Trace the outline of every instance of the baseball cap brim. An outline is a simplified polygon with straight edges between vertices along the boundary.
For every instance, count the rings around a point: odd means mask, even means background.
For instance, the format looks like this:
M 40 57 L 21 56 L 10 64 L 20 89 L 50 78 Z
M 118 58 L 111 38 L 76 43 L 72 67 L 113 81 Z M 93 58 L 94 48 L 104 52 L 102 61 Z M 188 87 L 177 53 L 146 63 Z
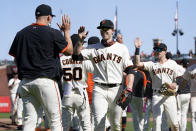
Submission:
M 113 27 L 105 26 L 98 26 L 97 29 L 108 28 L 109 29 L 113 29 Z
M 52 14 L 52 15 L 50 16 L 55 17 L 57 16 Z

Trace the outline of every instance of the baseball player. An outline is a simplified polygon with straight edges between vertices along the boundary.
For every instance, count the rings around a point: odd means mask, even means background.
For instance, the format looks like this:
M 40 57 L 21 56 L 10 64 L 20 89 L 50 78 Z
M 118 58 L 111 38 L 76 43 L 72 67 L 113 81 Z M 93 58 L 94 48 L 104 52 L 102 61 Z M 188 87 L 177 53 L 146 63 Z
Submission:
M 152 87 L 153 91 L 152 102 L 152 109 L 154 122 L 153 127 L 153 131 L 161 131 L 161 119 L 163 111 L 165 111 L 169 123 L 170 123 L 172 131 L 178 131 L 177 106 L 175 96 L 166 96 L 159 93 L 161 88 L 162 84 L 167 83 L 169 84 L 170 88 L 175 89 L 176 87 L 176 77 L 178 77 L 178 72 L 177 68 L 178 66 L 176 62 L 172 60 L 166 58 L 167 46 L 163 43 L 159 43 L 155 45 L 154 46 L 155 57 L 157 57 L 157 62 L 151 62 L 153 61 L 145 62 L 140 62 L 139 49 L 142 44 L 139 39 L 140 38 L 136 38 L 135 42 L 136 52 L 135 51 L 136 59 L 136 65 L 140 67 L 142 67 L 149 72 L 152 79 Z
M 192 65 L 186 69 L 186 70 L 183 76 L 182 75 L 183 79 L 183 80 L 179 86 L 179 90 L 180 90 L 185 87 L 185 86 L 188 80 L 189 81 L 190 79 L 191 85 L 190 89 L 191 95 L 191 101 L 190 99 L 191 106 L 191 110 L 192 126 L 192 131 L 195 131 L 196 129 L 196 85 L 195 87 L 196 83 L 196 64 L 194 64 Z
M 20 81 L 18 78 L 18 74 L 17 73 L 13 73 L 13 78 L 10 79 L 8 83 L 8 87 L 10 91 L 10 95 L 11 105 L 11 118 L 13 126 L 15 124 L 16 124 L 15 120 L 17 107 L 17 102 L 14 102 L 18 100 L 15 100 L 16 96 Z
M 37 6 L 35 13 L 36 23 L 30 25 L 26 27 L 17 33 L 10 49 L 9 54 L 15 57 L 16 62 L 18 70 L 18 75 L 21 80 L 20 87 L 21 85 L 21 96 L 23 101 L 24 109 L 24 126 L 23 131 L 34 131 L 36 127 L 37 117 L 37 113 L 41 104 L 44 110 L 47 115 L 49 120 L 50 126 L 52 131 L 62 131 L 61 112 L 61 100 L 57 82 L 61 77 L 61 67 L 60 62 L 59 53 L 63 53 L 66 55 L 72 55 L 73 51 L 72 42 L 70 36 L 70 19 L 65 14 L 62 18 L 62 25 L 59 25 L 64 34 L 64 37 L 61 32 L 49 26 L 52 20 L 55 15 L 52 14 L 52 10 L 50 6 L 44 4 Z
M 17 130 L 22 130 L 23 126 L 23 103 L 20 92 L 20 87 L 22 86 L 19 86 L 17 90 L 15 101 L 14 103 L 17 104 Z
M 71 56 L 66 56 L 62 55 L 60 58 L 61 62 L 61 66 L 63 70 L 63 81 L 64 93 L 62 101 L 62 113 L 63 127 L 64 131 L 68 131 L 68 130 L 71 125 L 72 118 L 74 113 L 75 113 L 76 111 L 80 121 L 80 125 L 82 126 L 83 131 L 91 131 L 90 111 L 89 103 L 88 99 L 87 90 L 86 92 L 87 85 L 86 80 L 87 82 L 87 72 L 93 72 L 93 67 L 90 61 L 74 61 Z M 78 34 L 75 34 L 71 36 L 73 46 L 75 46 L 79 40 L 79 38 Z
M 187 115 L 189 107 L 190 100 L 191 96 L 190 91 L 190 80 L 189 80 L 183 89 L 177 91 L 178 93 L 177 97 L 178 105 L 179 121 L 179 125 L 180 131 L 186 131 L 187 121 Z M 181 60 L 179 64 L 182 66 L 179 66 L 179 72 L 181 72 L 182 73 L 180 77 L 177 78 L 177 84 L 179 85 L 182 81 L 183 80 L 182 76 L 184 73 L 188 65 L 188 60 L 186 59 L 182 59 L 184 60 Z
M 89 102 L 91 109 L 91 113 L 92 111 L 92 96 L 94 83 L 93 80 L 93 73 L 89 73 L 88 71 L 88 78 L 87 82 L 88 86 L 87 90 L 89 101 Z M 100 43 L 100 39 L 98 37 L 94 36 L 93 36 L 89 38 L 88 41 L 88 46 L 86 47 L 87 49 L 94 48 L 92 45 L 95 44 Z M 109 131 L 111 127 L 110 128 L 110 123 L 108 119 L 108 117 L 106 117 L 106 122 L 105 127 L 106 125 L 106 131 Z M 91 120 L 92 128 L 94 128 L 94 121 L 92 113 L 91 114 L 91 118 L 92 116 Z
M 94 44 L 92 49 L 86 49 L 82 50 L 82 46 L 83 42 L 87 35 L 87 32 L 85 32 L 85 27 L 81 27 L 79 30 L 80 41 L 74 50 L 74 55 L 72 55 L 73 59 L 90 60 L 94 66 L 93 79 L 95 83 L 93 90 L 93 100 L 92 104 L 93 108 L 94 123 L 95 131 L 105 131 L 105 122 L 107 113 L 108 113 L 111 126 L 111 130 L 120 131 L 120 122 L 122 110 L 121 107 L 116 104 L 116 101 L 120 95 L 122 88 L 123 71 L 127 68 L 126 72 L 128 75 L 127 77 L 128 81 L 127 90 L 132 92 L 132 88 L 134 77 L 131 73 L 132 69 L 128 68 L 129 66 L 133 65 L 127 48 L 126 46 L 117 42 L 113 40 L 114 26 L 113 22 L 105 19 L 101 21 L 99 26 L 97 27 L 100 31 L 102 38 L 101 43 Z
M 143 131 L 143 126 L 144 122 L 143 115 L 143 110 L 144 100 L 143 102 L 144 93 L 146 89 L 146 88 L 150 88 L 146 86 L 148 86 L 150 82 L 151 84 L 150 80 L 150 76 L 145 74 L 149 73 L 148 72 L 143 70 L 143 69 L 135 67 L 133 67 L 134 71 L 135 78 L 134 80 L 133 89 L 133 93 L 132 100 L 130 104 L 130 105 L 132 112 L 133 120 L 134 130 L 137 131 Z

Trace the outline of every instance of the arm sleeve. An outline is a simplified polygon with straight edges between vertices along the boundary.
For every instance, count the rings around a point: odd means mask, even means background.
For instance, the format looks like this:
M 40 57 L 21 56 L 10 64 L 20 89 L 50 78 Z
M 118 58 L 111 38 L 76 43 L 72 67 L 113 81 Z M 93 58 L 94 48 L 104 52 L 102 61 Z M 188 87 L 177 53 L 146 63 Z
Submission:
M 170 64 L 174 65 L 174 67 L 173 72 L 174 70 L 173 74 L 174 72 L 173 78 L 173 82 L 177 83 L 176 82 L 176 78 L 180 76 L 182 74 L 179 72 L 180 68 L 179 66 L 174 60 L 174 62 Z
M 191 77 L 191 75 L 189 71 L 189 67 L 185 72 L 183 76 L 183 77 L 185 80 L 189 80 Z
M 150 70 L 151 72 L 153 68 L 152 68 L 154 63 L 151 61 L 147 62 L 143 62 L 144 64 L 144 70 L 146 70 L 150 72 Z
M 133 63 L 129 54 L 129 52 L 126 46 L 125 45 L 124 53 L 123 64 L 124 62 L 123 66 L 124 64 L 124 69 L 125 71 L 127 67 L 132 66 L 133 66 Z
M 55 50 L 56 48 L 57 52 L 62 53 L 64 53 L 68 47 L 69 43 L 67 42 L 66 41 L 64 37 L 60 31 L 56 30 L 54 38 Z
M 134 70 L 130 67 L 132 66 L 130 66 L 126 68 L 124 72 L 128 75 L 129 74 L 135 74 Z
M 95 49 L 84 49 L 81 51 L 81 55 L 82 55 L 84 60 L 92 60 L 93 59 L 92 55 L 93 57 L 93 53 L 95 53 Z
M 8 86 L 11 86 L 13 83 L 13 79 L 10 79 L 8 83 Z
M 12 43 L 11 47 L 9 51 L 9 55 L 14 56 L 12 57 L 16 57 L 18 46 L 19 38 L 18 33 L 17 33 Z

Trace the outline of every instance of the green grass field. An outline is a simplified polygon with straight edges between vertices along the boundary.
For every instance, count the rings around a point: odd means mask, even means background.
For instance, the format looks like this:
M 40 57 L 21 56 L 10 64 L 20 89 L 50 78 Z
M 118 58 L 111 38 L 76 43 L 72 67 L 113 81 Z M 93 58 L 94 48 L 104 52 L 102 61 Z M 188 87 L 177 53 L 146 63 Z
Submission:
M 127 122 L 126 131 L 134 131 L 133 124 L 133 122 Z M 191 122 L 188 121 L 187 124 L 187 131 L 191 131 Z M 148 131 L 150 131 L 150 130 L 153 126 L 153 122 L 150 122 L 149 125 Z M 132 114 L 130 113 L 128 113 L 128 118 L 131 118 L 132 116 Z M 190 118 L 190 114 L 188 114 L 188 118 Z M 151 117 L 152 117 L 152 116 L 151 115 Z
M 129 121 L 127 122 L 126 131 L 134 131 L 133 124 L 134 123 Z M 9 119 L 10 114 L 8 113 L 0 113 L 0 119 L 4 118 L 8 118 Z M 187 131 L 191 131 L 191 122 L 188 122 L 187 125 Z M 149 129 L 150 131 L 150 129 L 153 125 L 152 121 L 151 123 L 150 121 Z M 128 118 L 131 118 L 132 116 L 132 114 L 130 113 L 128 113 Z M 3 130 L 6 131 L 16 131 L 14 130 Z M 188 114 L 189 119 L 190 118 L 190 114 Z

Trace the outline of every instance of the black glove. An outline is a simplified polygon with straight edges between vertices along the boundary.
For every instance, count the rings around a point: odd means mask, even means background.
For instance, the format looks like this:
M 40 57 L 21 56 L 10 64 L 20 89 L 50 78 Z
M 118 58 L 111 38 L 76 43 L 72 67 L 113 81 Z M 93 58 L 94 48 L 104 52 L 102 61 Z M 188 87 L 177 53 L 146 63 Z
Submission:
M 132 90 L 128 90 L 126 89 L 124 90 L 123 90 L 119 98 L 116 102 L 116 104 L 120 106 L 124 111 L 125 109 L 131 101 L 132 97 Z

